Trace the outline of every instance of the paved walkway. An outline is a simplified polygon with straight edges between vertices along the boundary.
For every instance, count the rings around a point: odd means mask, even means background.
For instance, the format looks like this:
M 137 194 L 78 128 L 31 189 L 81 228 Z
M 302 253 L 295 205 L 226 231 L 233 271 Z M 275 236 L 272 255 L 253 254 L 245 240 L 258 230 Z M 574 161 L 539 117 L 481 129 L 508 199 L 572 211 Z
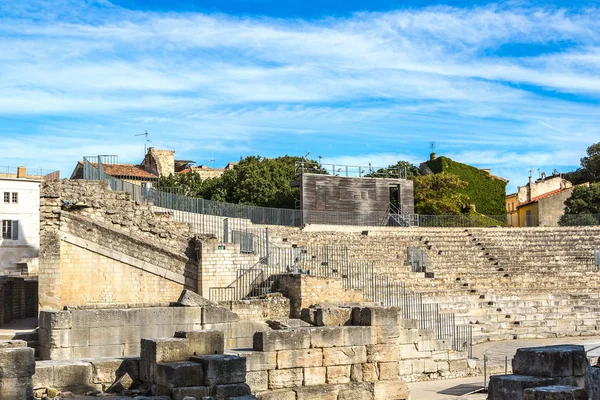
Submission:
M 467 394 L 483 387 L 483 377 L 470 377 L 466 378 L 409 383 L 408 385 L 411 397 L 411 400 L 486 400 L 487 394 L 480 393 L 468 395 Z
M 488 357 L 488 362 L 494 365 L 503 365 L 505 361 L 505 357 L 507 357 L 509 365 L 511 360 L 514 356 L 518 348 L 544 346 L 566 344 L 583 345 L 588 353 L 588 357 L 600 357 L 600 336 L 591 336 L 587 337 L 572 337 L 545 339 L 527 339 L 496 342 L 489 342 L 478 344 L 473 346 L 473 358 L 483 361 L 484 355 Z

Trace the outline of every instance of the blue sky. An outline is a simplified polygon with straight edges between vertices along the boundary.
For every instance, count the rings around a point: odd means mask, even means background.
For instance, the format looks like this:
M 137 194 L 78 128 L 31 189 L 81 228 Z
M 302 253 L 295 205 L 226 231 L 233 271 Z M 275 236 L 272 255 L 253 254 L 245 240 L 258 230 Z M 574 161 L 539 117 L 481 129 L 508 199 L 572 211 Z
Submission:
M 67 177 L 82 155 L 118 154 L 121 162 L 138 162 L 143 158 L 144 139 L 135 135 L 148 130 L 152 146 L 176 150 L 176 157 L 206 164 L 214 158 L 218 167 L 247 155 L 321 155 L 324 162 L 384 166 L 401 159 L 417 163 L 428 158 L 430 140 L 436 142 L 437 154 L 484 168 L 510 180 L 509 191 L 527 182 L 528 170 L 565 172 L 576 168 L 588 145 L 600 141 L 600 6 L 599 2 L 523 2 L 354 0 L 350 1 L 194 0 L 45 1 L 0 1 L 0 164 L 60 169 Z

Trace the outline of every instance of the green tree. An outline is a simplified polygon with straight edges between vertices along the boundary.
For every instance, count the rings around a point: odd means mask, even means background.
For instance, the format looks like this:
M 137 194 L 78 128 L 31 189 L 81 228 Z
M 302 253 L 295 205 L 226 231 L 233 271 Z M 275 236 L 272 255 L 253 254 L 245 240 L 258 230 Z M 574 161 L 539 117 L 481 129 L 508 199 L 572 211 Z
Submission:
M 188 173 L 179 174 L 160 177 L 156 185 L 157 189 L 185 196 L 194 197 L 202 197 L 204 183 L 200 175 L 196 172 L 193 171 Z
M 586 151 L 587 155 L 580 160 L 581 166 L 586 173 L 589 178 L 591 182 L 596 182 L 600 181 L 600 142 L 588 147 Z
M 467 183 L 455 175 L 443 172 L 441 173 L 414 177 L 415 199 L 415 212 L 424 215 L 457 215 L 470 211 L 470 202 L 468 196 L 458 191 L 466 187 Z
M 572 194 L 565 202 L 565 209 L 564 214 L 559 221 L 559 225 L 563 226 L 578 225 L 597 225 L 599 221 L 600 207 L 600 182 L 591 183 L 589 187 L 585 186 L 579 186 L 574 188 Z

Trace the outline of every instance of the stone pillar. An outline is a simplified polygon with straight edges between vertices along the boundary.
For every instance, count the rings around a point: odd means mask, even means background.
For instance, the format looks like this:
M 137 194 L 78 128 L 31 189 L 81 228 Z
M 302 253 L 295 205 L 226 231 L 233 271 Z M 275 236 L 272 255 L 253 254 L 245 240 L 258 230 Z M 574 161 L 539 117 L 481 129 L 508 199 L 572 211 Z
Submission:
M 34 349 L 28 348 L 25 341 L 0 341 L 0 399 L 28 400 L 33 399 L 33 388 L 32 377 L 35 371 Z
M 60 308 L 60 290 L 61 286 L 60 273 L 60 258 L 61 242 L 59 233 L 61 210 L 61 196 L 62 182 L 43 182 L 40 187 L 40 242 L 39 265 L 39 310 L 56 309 Z

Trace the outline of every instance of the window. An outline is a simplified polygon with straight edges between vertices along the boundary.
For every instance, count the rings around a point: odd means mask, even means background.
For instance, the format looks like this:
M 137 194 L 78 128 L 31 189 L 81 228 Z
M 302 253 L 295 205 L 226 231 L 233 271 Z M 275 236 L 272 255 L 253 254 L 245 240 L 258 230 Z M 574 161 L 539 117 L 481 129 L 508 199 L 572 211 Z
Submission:
M 4 192 L 4 203 L 10 203 L 10 192 Z
M 5 239 L 14 240 L 18 240 L 18 221 L 6 220 L 2 220 L 2 238 Z
M 12 203 L 18 203 L 18 192 L 13 192 L 12 195 Z

